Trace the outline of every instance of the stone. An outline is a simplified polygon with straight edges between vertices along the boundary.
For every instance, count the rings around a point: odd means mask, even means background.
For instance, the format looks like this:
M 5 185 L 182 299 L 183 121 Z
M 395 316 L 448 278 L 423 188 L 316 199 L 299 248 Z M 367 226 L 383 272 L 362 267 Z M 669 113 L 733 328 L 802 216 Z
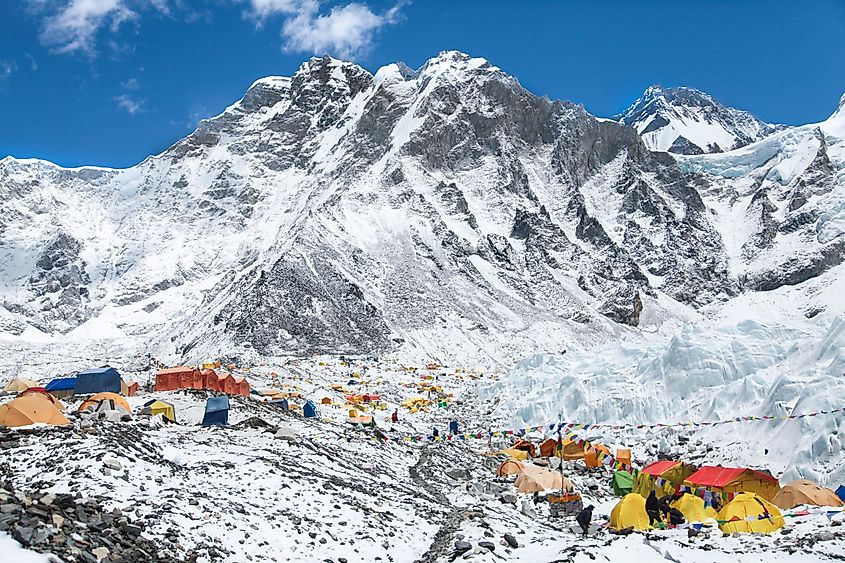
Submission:
M 116 471 L 122 470 L 122 465 L 117 459 L 111 458 L 104 458 L 103 461 L 104 466 Z
M 457 557 L 471 550 L 473 546 L 468 542 L 459 540 L 455 542 L 455 551 Z
M 517 541 L 514 536 L 509 533 L 505 533 L 503 537 L 504 539 L 510 547 L 515 548 L 519 547 L 519 545 Z
M 107 547 L 99 547 L 92 550 L 91 549 L 91 553 L 96 557 L 98 562 L 103 560 L 109 555 L 110 551 Z
M 499 499 L 502 503 L 509 504 L 516 504 L 517 498 L 515 494 L 506 492 L 499 495 Z
M 487 550 L 491 552 L 495 551 L 495 544 L 489 541 L 480 541 L 482 542 L 478 542 L 478 546 Z

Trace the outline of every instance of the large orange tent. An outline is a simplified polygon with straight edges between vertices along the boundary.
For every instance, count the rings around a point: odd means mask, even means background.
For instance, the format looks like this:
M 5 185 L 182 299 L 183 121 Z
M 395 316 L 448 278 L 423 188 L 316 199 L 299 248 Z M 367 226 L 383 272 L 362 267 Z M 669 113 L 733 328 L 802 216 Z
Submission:
M 568 479 L 564 477 L 558 472 L 531 464 L 524 464 L 523 470 L 518 475 L 514 484 L 515 488 L 520 492 L 526 493 L 541 492 L 547 490 L 574 490 L 574 486 Z
M 523 470 L 524 466 L 522 462 L 512 459 L 504 461 L 496 470 L 496 475 L 500 477 L 517 474 Z
M 184 366 L 178 366 L 157 371 L 155 390 L 162 391 L 175 390 L 185 388 L 193 388 L 194 374 L 196 368 Z
M 64 411 L 64 406 L 59 400 L 43 387 L 32 387 L 19 394 L 19 396 L 24 396 L 35 393 L 39 394 L 43 396 L 49 400 L 53 405 L 61 411 Z
M 790 509 L 800 505 L 830 506 L 835 507 L 843 506 L 842 500 L 830 489 L 822 487 L 816 483 L 808 480 L 795 480 L 782 487 L 773 498 L 772 503 L 783 509 Z
M 36 423 L 42 423 L 54 425 L 66 425 L 71 423 L 62 413 L 46 396 L 40 393 L 31 393 L 17 398 L 0 406 L 0 425 L 11 427 L 25 426 Z
M 82 411 L 87 409 L 92 406 L 95 410 L 99 408 L 101 403 L 111 401 L 107 406 L 122 410 L 127 414 L 131 414 L 132 410 L 125 398 L 115 393 L 107 392 L 102 392 L 92 396 L 81 404 L 78 410 Z

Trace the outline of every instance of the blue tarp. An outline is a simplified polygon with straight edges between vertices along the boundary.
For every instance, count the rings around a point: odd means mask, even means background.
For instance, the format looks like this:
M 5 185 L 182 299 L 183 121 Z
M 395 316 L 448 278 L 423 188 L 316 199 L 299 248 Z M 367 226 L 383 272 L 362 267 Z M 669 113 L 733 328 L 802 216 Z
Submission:
M 116 369 L 109 366 L 104 366 L 99 368 L 82 371 L 77 374 L 74 390 L 75 394 L 86 394 L 104 392 L 108 392 L 121 393 L 121 377 L 119 373 Z
M 205 414 L 202 422 L 202 426 L 220 425 L 224 426 L 228 424 L 229 399 L 228 396 L 222 396 L 220 397 L 214 397 L 207 399 Z
M 845 485 L 841 485 L 837 488 L 836 493 L 837 495 L 841 500 L 845 501 Z
M 45 387 L 46 390 L 51 392 L 56 391 L 67 391 L 75 389 L 76 378 L 71 377 L 69 378 L 58 378 L 54 379 L 48 383 Z
M 287 399 L 280 399 L 282 400 L 278 400 L 268 401 L 266 404 L 280 407 L 283 411 L 289 411 L 289 403 Z
M 317 417 L 317 410 L 315 404 L 310 400 L 306 402 L 303 408 L 303 413 L 304 417 L 308 418 Z

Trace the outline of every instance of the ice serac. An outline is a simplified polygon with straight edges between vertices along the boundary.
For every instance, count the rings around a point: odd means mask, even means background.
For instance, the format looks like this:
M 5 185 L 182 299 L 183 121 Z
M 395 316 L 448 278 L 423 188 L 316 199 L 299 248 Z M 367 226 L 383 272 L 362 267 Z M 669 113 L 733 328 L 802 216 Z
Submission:
M 42 161 L 0 161 L 0 290 L 3 294 L 0 327 L 10 333 L 126 335 L 161 355 L 188 360 L 235 349 L 245 343 L 263 354 L 328 352 L 376 354 L 400 349 L 405 353 L 471 363 L 508 361 L 538 349 L 584 348 L 646 331 L 663 331 L 745 291 L 768 289 L 764 277 L 755 282 L 733 263 L 777 251 L 787 260 L 806 260 L 802 244 L 781 245 L 781 200 L 770 190 L 746 205 L 760 232 L 741 241 L 747 250 L 727 246 L 720 196 L 730 191 L 713 169 L 719 159 L 683 162 L 647 148 L 633 127 L 595 118 L 578 105 L 536 96 L 487 60 L 448 50 L 413 71 L 403 64 L 388 65 L 375 72 L 327 56 L 306 61 L 293 76 L 258 79 L 241 99 L 160 154 L 124 171 L 93 168 L 67 170 Z M 822 192 L 841 193 L 833 135 L 818 127 L 827 148 L 801 170 L 806 198 Z M 797 264 L 785 267 L 797 282 L 815 271 Z
M 652 150 L 689 155 L 722 152 L 732 150 L 762 139 L 784 128 L 784 126 L 765 123 L 748 112 L 724 106 L 706 93 L 691 88 L 681 87 L 668 88 L 654 85 L 649 87 L 637 101 L 617 117 L 620 122 L 633 127 L 639 132 L 647 146 Z

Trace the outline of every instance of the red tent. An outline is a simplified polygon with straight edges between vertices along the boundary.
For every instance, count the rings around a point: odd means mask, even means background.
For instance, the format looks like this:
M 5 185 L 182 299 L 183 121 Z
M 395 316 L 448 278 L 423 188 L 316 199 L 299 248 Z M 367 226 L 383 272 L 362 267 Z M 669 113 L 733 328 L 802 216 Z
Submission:
M 128 389 L 127 392 L 128 396 L 134 396 L 137 392 L 140 386 L 138 382 L 132 382 L 132 383 L 128 385 Z
M 746 468 L 730 468 L 718 466 L 704 466 L 696 472 L 688 477 L 685 481 L 701 486 L 721 488 L 735 481 L 740 477 L 753 477 L 762 481 L 778 482 L 778 480 L 772 476 L 765 473 Z M 751 475 L 743 476 L 747 471 Z
M 373 393 L 369 394 L 364 394 L 362 398 L 365 403 L 379 401 L 380 399 L 380 395 Z
M 238 383 L 239 389 L 239 394 L 249 398 L 250 392 L 250 385 L 248 381 L 244 378 L 240 378 Z
M 239 394 L 239 386 L 238 382 L 231 374 L 227 374 L 223 381 L 223 385 L 221 389 L 224 393 L 229 394 Z
M 198 371 L 196 368 L 180 366 L 160 370 L 157 374 L 155 391 L 163 391 L 187 388 L 193 388 L 194 380 L 194 372 Z
M 657 461 L 650 464 L 640 471 L 654 477 L 661 476 L 663 473 L 679 464 L 681 462 L 670 460 L 665 460 L 661 461 Z
M 202 370 L 202 387 L 206 389 L 214 390 L 218 390 L 217 382 L 218 378 L 217 373 L 213 369 L 207 368 Z
M 192 376 L 192 387 L 195 389 L 204 389 L 203 380 L 202 372 L 198 369 L 194 369 Z

